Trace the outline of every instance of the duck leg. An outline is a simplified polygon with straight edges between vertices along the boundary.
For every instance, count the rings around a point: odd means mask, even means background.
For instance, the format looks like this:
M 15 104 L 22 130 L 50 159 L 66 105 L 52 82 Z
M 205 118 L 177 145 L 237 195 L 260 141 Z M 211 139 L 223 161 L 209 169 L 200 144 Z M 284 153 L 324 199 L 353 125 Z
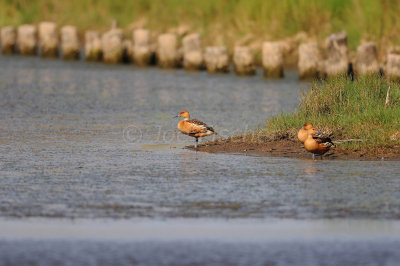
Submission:
M 198 138 L 196 138 L 195 147 L 195 149 L 197 149 L 198 143 Z

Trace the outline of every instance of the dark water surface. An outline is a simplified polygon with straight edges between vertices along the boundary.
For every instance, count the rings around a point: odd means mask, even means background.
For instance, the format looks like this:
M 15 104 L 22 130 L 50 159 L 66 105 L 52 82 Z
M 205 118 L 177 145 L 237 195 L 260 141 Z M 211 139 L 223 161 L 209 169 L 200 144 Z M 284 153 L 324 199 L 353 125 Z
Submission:
M 371 162 L 275 158 L 199 153 L 183 148 L 195 140 L 177 133 L 175 115 L 182 109 L 190 110 L 192 116 L 210 124 L 223 136 L 234 135 L 264 125 L 267 117 L 282 111 L 291 111 L 297 106 L 302 91 L 308 84 L 298 82 L 296 72 L 289 72 L 283 81 L 264 81 L 259 73 L 256 77 L 238 78 L 231 75 L 209 75 L 205 73 L 189 73 L 182 71 L 164 71 L 154 68 L 141 69 L 130 66 L 111 66 L 30 58 L 0 56 L 0 218 L 17 222 L 19 228 L 30 228 L 29 217 L 55 221 L 72 218 L 93 221 L 100 219 L 116 219 L 123 218 L 159 221 L 190 218 L 205 222 L 228 219 L 231 223 L 242 218 L 251 223 L 273 219 L 272 225 L 284 219 L 313 222 L 333 219 L 357 221 L 397 221 L 400 217 L 400 164 L 396 162 Z M 207 244 L 190 239 L 180 240 L 169 245 L 153 240 L 144 245 L 132 243 L 126 246 L 117 239 L 92 241 L 91 235 L 81 239 L 72 238 L 65 243 L 63 234 L 51 242 L 35 235 L 31 241 L 16 239 L 18 229 L 13 228 L 11 234 L 0 230 L 0 256 L 16 264 L 21 256 L 15 247 L 20 246 L 30 254 L 41 254 L 54 248 L 60 257 L 54 258 L 37 256 L 33 260 L 42 264 L 54 264 L 54 259 L 63 260 L 76 253 L 102 254 L 109 244 L 117 241 L 116 250 L 126 254 L 140 246 L 141 256 L 158 249 L 168 253 L 169 248 L 176 246 L 176 250 L 192 250 L 199 242 L 198 257 L 207 253 L 204 260 L 190 262 L 199 264 L 235 261 L 239 264 L 290 265 L 281 263 L 282 252 L 292 250 L 288 257 L 313 249 L 299 265 L 318 265 L 328 253 L 335 260 L 335 253 L 348 250 L 346 245 L 361 243 L 358 249 L 348 252 L 348 260 L 336 260 L 351 265 L 394 265 L 390 259 L 384 264 L 355 264 L 356 254 L 366 254 L 379 245 L 384 255 L 386 236 L 378 234 L 379 240 L 371 236 L 366 242 L 353 235 L 347 240 L 324 239 L 322 244 L 312 237 L 303 246 L 301 239 L 290 241 L 290 245 L 263 240 L 261 244 L 241 245 L 222 237 L 212 240 L 219 255 L 210 255 Z M 238 251 L 243 246 L 252 251 L 241 264 Z M 164 257 L 160 255 L 152 261 L 136 257 L 131 259 L 157 265 Z M 255 262 L 250 259 L 267 249 L 272 251 Z M 400 247 L 397 235 L 387 247 Z M 391 259 L 399 257 L 399 252 L 387 251 Z M 82 243 L 82 251 L 75 250 L 74 242 Z M 178 261 L 171 258 L 165 264 L 175 265 Z M 128 256 L 117 264 L 129 264 Z M 378 231 L 382 225 L 378 223 L 371 226 Z M 130 226 L 138 225 L 133 220 Z

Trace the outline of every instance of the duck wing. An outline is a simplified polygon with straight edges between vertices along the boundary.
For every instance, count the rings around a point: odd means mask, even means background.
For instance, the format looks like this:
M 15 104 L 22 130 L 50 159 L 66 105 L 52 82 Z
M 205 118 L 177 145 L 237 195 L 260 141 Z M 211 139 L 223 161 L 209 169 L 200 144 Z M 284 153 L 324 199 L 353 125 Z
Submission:
M 330 146 L 334 146 L 336 145 L 332 142 L 332 141 L 330 137 L 327 136 L 322 133 L 316 133 L 318 134 L 313 134 L 312 136 L 314 140 L 316 140 L 317 143 L 322 144 L 328 144 L 329 142 Z
M 191 133 L 196 133 L 201 132 L 203 133 L 208 131 L 208 130 L 213 132 L 215 133 L 214 129 L 213 128 L 209 126 L 205 123 L 196 119 L 191 119 L 193 120 L 187 120 L 186 122 L 191 125 L 192 128 Z

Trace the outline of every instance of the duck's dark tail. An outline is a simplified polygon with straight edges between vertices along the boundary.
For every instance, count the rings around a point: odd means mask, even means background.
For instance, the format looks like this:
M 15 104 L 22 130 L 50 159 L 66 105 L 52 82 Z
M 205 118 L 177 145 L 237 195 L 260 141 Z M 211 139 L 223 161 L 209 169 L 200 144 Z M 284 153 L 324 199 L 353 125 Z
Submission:
M 330 137 L 324 136 L 320 137 L 320 138 L 323 143 L 330 143 L 333 147 L 337 147 L 336 146 L 333 142 Z
M 330 146 L 336 147 L 336 146 L 333 142 L 330 137 L 326 136 L 322 133 L 321 132 L 317 132 L 317 134 L 313 135 L 314 140 L 315 139 L 319 139 L 317 140 L 321 143 L 328 143 L 332 145 Z

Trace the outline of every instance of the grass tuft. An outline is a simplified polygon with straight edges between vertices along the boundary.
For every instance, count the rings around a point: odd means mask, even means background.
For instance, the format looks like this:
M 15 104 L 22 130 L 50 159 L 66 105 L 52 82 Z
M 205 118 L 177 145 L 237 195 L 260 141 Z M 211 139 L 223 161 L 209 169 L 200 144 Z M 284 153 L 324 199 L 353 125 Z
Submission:
M 400 85 L 376 76 L 369 76 L 367 77 L 361 77 L 353 82 L 345 77 L 339 77 L 331 79 L 327 81 L 315 81 L 309 90 L 303 93 L 302 100 L 298 108 L 294 113 L 288 114 L 283 114 L 272 117 L 268 122 L 266 128 L 266 132 L 292 132 L 301 127 L 306 122 L 311 122 L 318 128 L 323 131 L 334 136 L 335 140 L 352 139 L 361 139 L 363 142 L 350 142 L 346 144 L 350 147 L 354 146 L 363 147 L 391 147 L 399 144 L 400 140 L 398 136 L 400 131 Z M 387 92 L 390 85 L 389 104 L 385 105 Z

